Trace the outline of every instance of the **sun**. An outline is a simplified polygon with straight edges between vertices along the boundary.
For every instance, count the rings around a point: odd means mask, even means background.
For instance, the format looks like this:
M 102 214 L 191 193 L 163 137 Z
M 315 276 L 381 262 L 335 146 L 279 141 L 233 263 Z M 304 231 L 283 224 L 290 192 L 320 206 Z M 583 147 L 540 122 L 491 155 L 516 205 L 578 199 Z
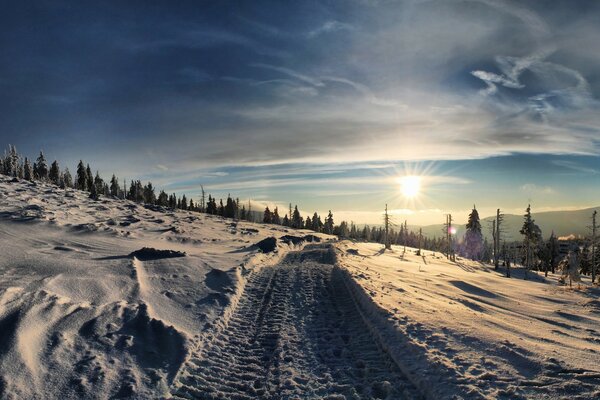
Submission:
M 402 193 L 404 197 L 409 198 L 414 198 L 418 196 L 420 192 L 421 188 L 421 178 L 418 176 L 405 176 L 399 178 L 400 188 Z

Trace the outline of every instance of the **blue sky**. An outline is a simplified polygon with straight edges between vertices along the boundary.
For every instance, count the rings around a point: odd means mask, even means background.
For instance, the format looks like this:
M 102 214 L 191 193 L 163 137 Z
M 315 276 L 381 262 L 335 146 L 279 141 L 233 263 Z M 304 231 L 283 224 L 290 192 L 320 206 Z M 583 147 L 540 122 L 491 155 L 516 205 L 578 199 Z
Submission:
M 106 175 L 116 172 L 120 177 L 149 179 L 166 190 L 198 195 L 200 183 L 219 196 L 230 193 L 259 203 L 284 204 L 292 201 L 308 212 L 333 210 L 340 218 L 377 224 L 385 202 L 411 224 L 443 222 L 443 213 L 452 211 L 460 222 L 474 202 L 485 216 L 497 207 L 517 212 L 531 201 L 535 211 L 600 205 L 600 118 L 598 96 L 600 92 L 600 3 L 593 1 L 412 1 L 196 2 L 18 2 L 4 7 L 0 20 L 0 140 L 32 155 L 40 148 L 72 169 L 81 157 Z M 401 197 L 396 177 L 406 174 L 423 175 L 422 192 L 416 200 Z

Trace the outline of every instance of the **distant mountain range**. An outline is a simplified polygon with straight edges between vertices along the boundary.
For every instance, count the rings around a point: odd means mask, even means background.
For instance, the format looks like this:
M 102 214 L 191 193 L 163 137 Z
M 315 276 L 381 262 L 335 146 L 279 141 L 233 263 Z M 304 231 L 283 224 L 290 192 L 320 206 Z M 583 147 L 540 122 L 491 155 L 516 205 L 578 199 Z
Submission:
M 586 236 L 590 234 L 591 219 L 593 211 L 599 211 L 597 222 L 600 226 L 600 207 L 569 211 L 558 211 L 531 213 L 536 224 L 541 228 L 544 238 L 548 238 L 553 230 L 557 236 L 567 236 L 571 235 L 580 236 Z M 508 240 L 520 240 L 521 236 L 519 233 L 523 223 L 523 215 L 505 214 L 504 217 L 503 235 Z M 422 226 L 424 236 L 430 237 L 440 237 L 443 235 L 444 225 L 442 224 Z M 482 230 L 485 237 L 491 240 L 491 232 L 492 222 L 496 217 L 487 217 L 481 220 Z M 455 225 L 457 230 L 456 237 L 460 238 L 465 234 L 465 224 Z

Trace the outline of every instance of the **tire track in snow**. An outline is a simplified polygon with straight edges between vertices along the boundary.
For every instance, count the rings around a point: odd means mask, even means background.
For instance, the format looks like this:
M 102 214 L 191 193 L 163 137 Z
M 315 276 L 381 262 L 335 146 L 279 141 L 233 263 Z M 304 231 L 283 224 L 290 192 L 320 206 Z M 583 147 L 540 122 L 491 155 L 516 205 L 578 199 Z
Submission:
M 174 385 L 175 398 L 200 399 L 286 399 L 309 398 L 355 399 L 369 398 L 410 399 L 421 397 L 419 393 L 401 373 L 390 357 L 380 350 L 355 305 L 339 271 L 330 264 L 323 264 L 327 258 L 326 249 L 313 249 L 289 254 L 280 265 L 264 268 L 250 277 L 245 290 L 226 328 L 204 347 L 191 356 Z

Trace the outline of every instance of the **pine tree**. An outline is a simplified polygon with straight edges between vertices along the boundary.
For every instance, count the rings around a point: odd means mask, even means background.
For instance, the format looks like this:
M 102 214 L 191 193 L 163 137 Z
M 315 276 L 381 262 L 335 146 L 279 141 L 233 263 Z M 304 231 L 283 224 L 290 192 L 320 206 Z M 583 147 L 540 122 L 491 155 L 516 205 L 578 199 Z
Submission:
M 324 229 L 325 233 L 329 234 L 333 234 L 334 226 L 333 214 L 332 213 L 330 209 L 329 212 L 324 224 Z
M 91 169 L 89 165 L 90 164 L 87 164 L 85 172 L 86 176 L 85 178 L 86 180 L 86 184 L 87 190 L 91 192 L 92 185 L 93 187 L 94 185 L 94 181 Z
M 187 210 L 188 206 L 187 202 L 187 198 L 185 194 L 182 196 L 181 203 L 181 207 L 179 207 L 183 210 Z
M 287 214 L 286 214 L 282 220 L 282 225 L 288 227 L 290 226 L 290 221 Z
M 272 223 L 272 216 L 268 206 L 266 206 L 263 216 L 263 223 L 267 223 L 268 224 Z
M 310 217 L 311 216 L 307 216 L 305 221 L 304 228 L 308 230 L 312 229 L 312 221 Z
M 60 169 L 57 161 L 55 160 L 51 165 L 48 175 L 50 181 L 56 185 L 59 185 L 60 175 Z
M 464 239 L 464 256 L 472 260 L 481 260 L 483 248 L 483 236 L 481 230 L 480 218 L 475 206 L 474 206 L 468 218 L 468 221 L 466 225 L 466 231 Z
M 93 200 L 98 200 L 99 198 L 99 196 L 96 185 L 92 184 L 91 187 L 89 198 Z
M 36 161 L 36 169 L 34 169 L 34 174 L 37 179 L 43 181 L 47 181 L 48 179 L 48 166 L 46 160 L 42 151 L 41 150 L 37 160 Z
M 98 196 L 104 192 L 104 182 L 102 178 L 100 176 L 98 171 L 97 171 L 95 176 L 94 181 L 92 186 L 95 186 L 96 192 Z
M 151 182 L 149 182 L 144 186 L 143 191 L 143 202 L 149 204 L 154 204 L 156 201 L 155 191 L 153 186 Z
M 28 158 L 26 156 L 24 163 L 24 179 L 29 181 L 33 181 L 34 177 L 34 172 L 31 164 Z
M 119 197 L 120 188 L 119 185 L 118 180 L 114 174 L 113 174 L 111 178 L 109 191 L 111 196 L 115 197 Z
M 278 213 L 278 207 L 275 207 L 274 211 L 272 213 L 272 223 L 275 224 L 280 225 L 281 223 L 281 219 Z
M 157 199 L 157 204 L 160 206 L 165 207 L 169 206 L 169 200 L 168 196 L 164 190 L 161 190 Z
M 303 227 L 303 219 L 300 214 L 297 205 L 296 205 L 293 212 L 292 217 L 292 221 L 291 221 L 293 229 L 294 228 L 299 229 Z
M 529 204 L 524 215 L 524 222 L 520 232 L 524 237 L 524 247 L 525 277 L 527 279 L 527 272 L 533 265 L 535 254 L 534 250 L 541 241 L 541 231 L 532 218 L 531 213 L 531 207 Z
M 77 167 L 76 176 L 77 177 L 76 188 L 79 190 L 88 190 L 87 181 L 87 176 L 85 167 L 82 160 L 80 160 Z
M 62 178 L 64 186 L 64 188 L 72 188 L 73 186 L 73 179 L 68 168 L 65 168 L 63 175 L 62 173 Z

